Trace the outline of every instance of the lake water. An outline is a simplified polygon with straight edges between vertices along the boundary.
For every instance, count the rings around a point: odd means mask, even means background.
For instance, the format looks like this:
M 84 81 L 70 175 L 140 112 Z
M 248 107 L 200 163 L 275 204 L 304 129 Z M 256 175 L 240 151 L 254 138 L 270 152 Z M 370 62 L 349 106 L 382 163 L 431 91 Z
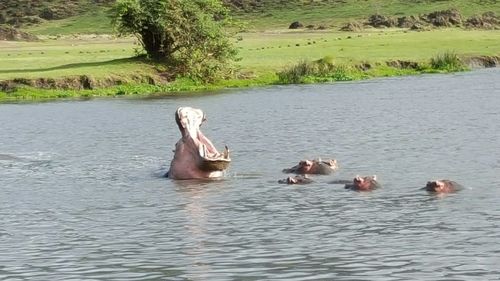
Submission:
M 352 83 L 269 87 L 256 89 L 234 90 L 194 97 L 135 99 L 104 99 L 23 104 L 0 104 L 0 280 L 499 280 L 500 270 L 500 68 L 465 73 L 381 79 Z M 209 119 L 202 129 L 220 150 L 227 144 L 232 151 L 232 163 L 224 179 L 216 181 L 173 181 L 162 176 L 168 169 L 174 146 L 180 135 L 174 120 L 174 112 L 179 105 L 202 108 Z M 280 170 L 294 166 L 300 159 L 337 158 L 341 168 L 334 175 L 313 177 L 314 183 L 303 186 L 280 185 L 276 181 L 286 177 Z M 351 179 L 356 175 L 376 175 L 384 188 L 368 193 L 352 192 L 329 182 L 339 179 Z M 435 197 L 421 190 L 429 179 L 453 179 L 466 187 L 459 193 Z

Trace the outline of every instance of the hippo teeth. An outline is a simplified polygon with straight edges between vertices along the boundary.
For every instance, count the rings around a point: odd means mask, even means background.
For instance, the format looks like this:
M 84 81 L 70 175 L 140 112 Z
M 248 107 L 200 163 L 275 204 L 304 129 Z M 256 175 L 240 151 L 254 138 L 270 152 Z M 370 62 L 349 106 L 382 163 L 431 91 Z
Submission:
M 209 160 L 218 160 L 223 159 L 228 160 L 230 159 L 229 154 L 229 150 L 227 146 L 225 146 L 225 148 L 222 154 L 221 154 L 216 151 L 212 153 L 208 150 L 208 148 L 205 144 L 201 144 L 199 147 L 199 155 L 203 158 Z
M 206 158 L 207 159 L 211 158 L 211 155 L 210 157 L 209 152 L 206 145 L 205 144 L 201 144 L 203 145 L 200 145 L 199 149 L 199 153 L 202 158 Z
M 199 155 L 203 158 L 205 158 L 206 154 L 206 146 L 203 144 L 199 146 Z

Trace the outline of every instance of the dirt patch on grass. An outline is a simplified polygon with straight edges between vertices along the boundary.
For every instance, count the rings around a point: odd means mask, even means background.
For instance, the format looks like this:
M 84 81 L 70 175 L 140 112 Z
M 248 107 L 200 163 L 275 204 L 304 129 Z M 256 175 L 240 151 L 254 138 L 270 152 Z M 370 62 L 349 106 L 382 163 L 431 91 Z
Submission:
M 13 41 L 38 41 L 38 38 L 34 35 L 21 31 L 13 27 L 6 25 L 0 25 L 0 40 Z
M 414 69 L 416 70 L 420 68 L 419 64 L 418 62 L 403 60 L 395 60 L 391 61 L 387 61 L 386 63 L 387 65 L 388 66 L 401 69 Z
M 341 31 L 358 32 L 363 30 L 363 24 L 359 22 L 355 21 L 351 21 L 353 22 L 349 22 L 340 28 Z
M 475 15 L 465 20 L 457 9 L 449 9 L 447 10 L 436 11 L 428 14 L 403 16 L 398 18 L 394 17 L 377 14 L 371 15 L 364 23 L 365 26 L 377 28 L 392 28 L 396 27 L 401 28 L 408 28 L 412 30 L 424 30 L 436 27 L 462 27 L 484 29 L 500 29 L 500 17 L 496 16 L 494 12 L 487 12 L 480 15 Z M 339 29 L 345 31 L 354 31 L 349 29 L 349 24 L 348 24 Z
M 465 26 L 468 28 L 491 29 L 499 29 L 500 27 L 500 17 L 496 16 L 497 15 L 493 12 L 487 12 L 480 15 L 475 15 L 469 18 L 465 21 Z
M 425 16 L 427 22 L 432 25 L 438 27 L 445 27 L 460 26 L 462 23 L 462 16 L 460 12 L 456 9 L 448 9 L 450 10 L 445 10 L 433 12 Z
M 462 23 L 462 17 L 459 11 L 455 9 L 448 9 L 450 10 L 445 10 L 433 12 L 429 14 L 421 15 L 417 16 L 413 15 L 400 17 L 398 18 L 376 14 L 369 17 L 365 24 L 372 27 L 379 28 L 388 27 L 411 28 L 415 26 L 426 26 L 443 27 L 460 26 Z

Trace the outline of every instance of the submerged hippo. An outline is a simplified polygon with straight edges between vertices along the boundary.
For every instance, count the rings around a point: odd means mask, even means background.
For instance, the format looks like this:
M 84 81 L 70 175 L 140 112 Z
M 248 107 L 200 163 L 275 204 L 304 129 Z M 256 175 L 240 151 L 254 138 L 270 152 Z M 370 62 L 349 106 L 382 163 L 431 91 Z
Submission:
M 425 188 L 423 188 L 429 192 L 442 193 L 448 193 L 455 192 L 462 189 L 463 188 L 461 185 L 454 181 L 442 179 L 443 180 L 440 180 L 428 181 Z
M 8 154 L 0 154 L 0 161 L 22 161 L 22 159 L 16 156 Z
M 297 176 L 292 177 L 288 177 L 285 179 L 279 180 L 278 183 L 285 184 L 308 184 L 313 182 L 313 180 L 304 175 L 299 175 Z
M 171 162 L 167 177 L 174 179 L 196 179 L 222 177 L 224 169 L 227 169 L 230 163 L 229 152 L 227 146 L 221 155 L 212 143 L 200 130 L 200 126 L 206 119 L 202 110 L 189 107 L 179 107 L 175 114 L 175 119 L 181 133 L 181 139 L 176 143 L 173 160 Z
M 367 176 L 363 177 L 357 176 L 353 179 L 352 183 L 345 184 L 345 188 L 348 189 L 359 191 L 369 191 L 380 188 L 381 186 L 378 182 L 375 174 L 374 176 Z
M 303 160 L 299 162 L 299 164 L 291 168 L 281 170 L 285 173 L 306 174 L 319 174 L 326 175 L 330 174 L 338 169 L 337 162 L 335 159 L 324 161 L 320 159 L 317 160 Z

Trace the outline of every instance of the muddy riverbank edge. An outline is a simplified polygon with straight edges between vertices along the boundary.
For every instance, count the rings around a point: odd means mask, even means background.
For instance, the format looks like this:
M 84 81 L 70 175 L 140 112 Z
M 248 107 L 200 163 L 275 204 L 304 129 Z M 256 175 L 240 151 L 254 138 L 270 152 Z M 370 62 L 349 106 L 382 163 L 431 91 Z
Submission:
M 57 78 L 40 78 L 32 79 L 18 78 L 0 81 L 0 102 L 5 101 L 69 98 L 88 98 L 102 96 L 145 95 L 155 94 L 172 95 L 187 91 L 192 92 L 199 92 L 205 90 L 212 90 L 228 88 L 238 88 L 279 84 L 275 76 L 264 78 L 258 78 L 251 75 L 242 75 L 238 78 L 228 80 L 223 83 L 207 84 L 201 84 L 186 80 L 176 81 L 170 81 L 163 72 L 158 74 L 144 75 L 132 75 L 127 77 L 113 76 L 97 79 L 89 75 L 72 76 Z M 391 76 L 410 75 L 425 73 L 440 73 L 448 71 L 430 71 L 422 66 L 422 62 L 402 60 L 394 60 L 375 64 L 367 63 L 357 64 L 351 66 L 367 74 L 363 78 L 371 78 Z M 495 56 L 479 55 L 461 57 L 461 61 L 470 69 L 500 67 L 500 55 Z M 387 68 L 382 74 L 372 70 L 381 67 Z

